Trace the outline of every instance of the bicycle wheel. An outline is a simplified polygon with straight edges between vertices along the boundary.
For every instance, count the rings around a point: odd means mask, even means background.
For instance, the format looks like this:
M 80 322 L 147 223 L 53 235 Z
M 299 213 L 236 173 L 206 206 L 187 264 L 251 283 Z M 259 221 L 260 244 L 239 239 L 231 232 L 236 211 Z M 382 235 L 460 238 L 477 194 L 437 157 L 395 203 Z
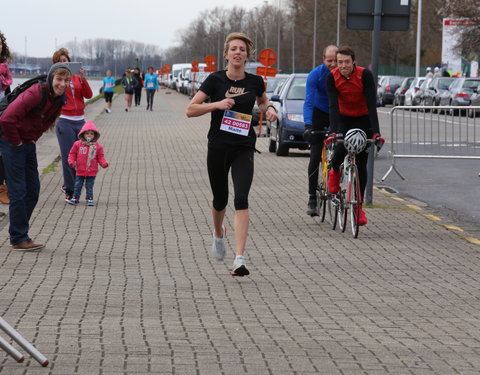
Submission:
M 343 232 L 345 232 L 347 221 L 348 206 L 346 196 L 347 190 L 345 186 L 347 183 L 347 177 L 344 170 L 343 165 L 341 168 L 341 180 L 340 184 L 341 188 L 339 193 L 337 195 L 339 201 L 338 208 L 338 221 L 339 229 Z
M 354 238 L 358 238 L 359 228 L 359 220 L 361 199 L 360 184 L 359 180 L 358 171 L 356 165 L 352 165 L 350 169 L 350 176 L 349 180 L 348 193 L 347 195 L 349 200 L 348 204 L 350 209 L 350 220 L 352 233 Z
M 328 211 L 328 220 L 330 224 L 332 229 L 334 230 L 336 229 L 338 213 L 338 200 L 335 195 L 331 195 L 330 192 L 327 201 L 326 199 L 326 204 Z
M 316 194 L 317 198 L 317 212 L 320 218 L 320 222 L 324 222 L 326 214 L 326 205 L 325 190 L 323 186 L 319 185 L 317 188 Z

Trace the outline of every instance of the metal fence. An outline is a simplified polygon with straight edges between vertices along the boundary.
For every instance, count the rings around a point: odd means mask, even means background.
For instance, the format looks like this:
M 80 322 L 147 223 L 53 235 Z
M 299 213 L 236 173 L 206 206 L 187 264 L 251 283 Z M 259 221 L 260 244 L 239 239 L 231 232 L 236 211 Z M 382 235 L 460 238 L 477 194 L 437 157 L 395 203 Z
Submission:
M 396 159 L 403 158 L 461 159 L 480 159 L 480 106 L 398 106 L 393 108 L 389 114 L 391 123 L 390 134 L 385 135 L 391 140 L 389 154 L 391 162 L 390 167 L 382 179 L 383 182 L 393 170 L 404 180 L 396 165 Z

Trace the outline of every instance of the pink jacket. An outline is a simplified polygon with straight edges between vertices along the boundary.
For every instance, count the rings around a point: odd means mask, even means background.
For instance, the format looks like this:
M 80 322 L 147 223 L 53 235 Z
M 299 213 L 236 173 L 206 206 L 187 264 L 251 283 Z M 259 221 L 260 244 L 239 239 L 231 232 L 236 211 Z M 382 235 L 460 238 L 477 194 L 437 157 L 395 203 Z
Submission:
M 12 83 L 13 82 L 11 73 L 8 67 L 8 63 L 4 62 L 5 63 L 0 63 L 0 91 L 5 91 Z
M 82 128 L 78 136 L 79 140 L 74 143 L 70 151 L 68 159 L 68 163 L 70 167 L 75 168 L 77 176 L 96 176 L 98 171 L 98 164 L 104 168 L 108 168 L 108 163 L 104 157 L 104 147 L 97 141 L 100 136 L 100 134 L 93 122 L 87 121 Z M 86 130 L 91 130 L 95 132 L 94 140 L 90 142 L 90 146 L 85 140 L 84 133 Z M 95 149 L 91 148 L 95 147 Z

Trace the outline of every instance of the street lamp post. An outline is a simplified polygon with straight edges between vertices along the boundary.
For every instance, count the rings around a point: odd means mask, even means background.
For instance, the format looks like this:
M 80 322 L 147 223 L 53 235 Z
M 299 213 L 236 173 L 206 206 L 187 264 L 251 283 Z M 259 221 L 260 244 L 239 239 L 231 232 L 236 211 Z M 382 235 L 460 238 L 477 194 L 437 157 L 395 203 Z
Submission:
M 340 9 L 341 11 L 340 2 L 342 0 L 338 0 L 337 3 L 337 35 L 336 42 L 337 48 L 340 44 Z
M 416 66 L 415 73 L 416 77 L 420 76 L 420 66 L 421 42 L 422 20 L 422 0 L 418 0 L 417 21 L 417 28 L 416 49 Z

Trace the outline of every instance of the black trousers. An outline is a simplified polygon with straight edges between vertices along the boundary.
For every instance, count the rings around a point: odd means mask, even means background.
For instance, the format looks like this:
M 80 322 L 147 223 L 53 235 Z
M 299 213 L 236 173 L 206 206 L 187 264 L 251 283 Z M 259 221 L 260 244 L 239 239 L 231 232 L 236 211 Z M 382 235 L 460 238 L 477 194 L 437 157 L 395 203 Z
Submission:
M 324 134 L 319 134 L 317 133 L 311 137 L 310 144 L 310 158 L 308 166 L 308 191 L 310 196 L 315 196 L 318 184 L 320 167 L 322 154 L 321 154 L 323 143 L 325 138 Z M 312 127 L 314 132 L 325 131 L 329 126 L 329 113 L 322 111 L 315 107 L 314 106 L 312 116 Z
M 135 88 L 134 93 L 134 101 L 135 105 L 140 105 L 142 91 L 142 87 L 138 87 L 140 88 Z
M 221 211 L 227 206 L 229 190 L 228 189 L 228 174 L 231 168 L 232 179 L 234 190 L 234 204 L 235 210 L 241 210 L 248 209 L 248 197 L 254 174 L 254 149 L 247 148 L 222 149 L 215 149 L 209 148 L 207 156 L 207 164 L 210 183 L 213 194 L 213 206 L 217 211 Z

